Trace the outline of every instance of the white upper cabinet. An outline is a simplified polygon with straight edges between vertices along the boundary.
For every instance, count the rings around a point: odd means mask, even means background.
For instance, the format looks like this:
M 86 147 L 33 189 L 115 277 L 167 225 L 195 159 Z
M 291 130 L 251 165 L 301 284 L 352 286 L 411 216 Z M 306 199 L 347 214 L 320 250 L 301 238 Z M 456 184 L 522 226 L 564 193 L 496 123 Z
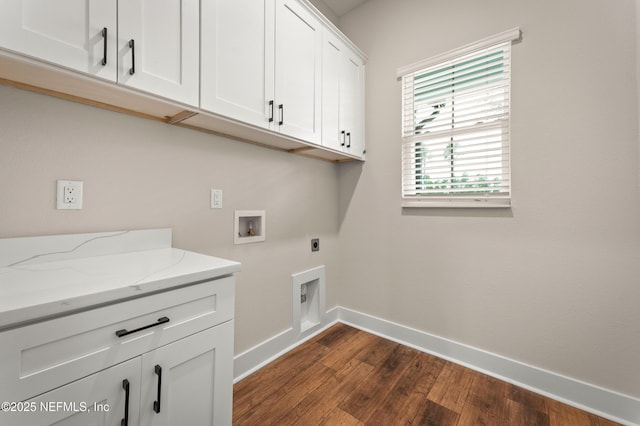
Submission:
M 174 100 L 197 106 L 199 98 L 199 32 L 200 28 L 199 17 L 200 2 L 196 0 L 119 0 L 118 5 L 118 82 L 144 91 L 149 92 Z
M 276 7 L 275 38 L 275 121 L 278 130 L 285 134 L 318 144 L 321 142 L 321 97 L 322 26 L 319 20 L 294 0 L 277 0 Z
M 326 30 L 323 41 L 322 124 L 322 144 L 327 147 L 360 157 L 364 156 L 363 94 L 364 76 L 364 67 L 362 59 L 330 32 Z
M 122 84 L 177 101 L 197 106 L 199 98 L 199 0 L 67 0 L 63 2 L 47 0 L 0 0 L 0 47 Z
M 201 85 L 201 108 L 213 112 L 264 128 L 268 128 L 271 111 L 269 101 L 274 99 L 273 92 L 273 78 L 274 66 L 273 62 L 274 38 L 265 36 L 273 33 L 274 15 L 275 11 L 274 0 L 210 0 L 202 3 L 202 21 L 201 36 L 202 44 L 201 67 L 202 72 Z
M 356 55 L 350 50 L 346 49 L 342 64 L 340 99 L 341 119 L 345 124 L 345 128 L 348 134 L 345 152 L 355 155 L 359 157 L 364 157 L 365 151 L 364 118 L 364 66 L 361 58 Z
M 364 159 L 364 55 L 306 0 L 0 0 L 0 78 L 38 88 L 49 94 L 70 95 L 81 102 L 163 120 L 173 124 L 220 133 L 302 155 L 334 161 Z
M 113 81 L 116 81 L 116 2 L 100 0 L 67 0 L 63 2 L 47 0 L 0 0 L 0 47 Z
M 283 133 L 309 142 L 320 143 L 321 121 L 321 24 L 309 11 L 294 0 L 214 0 L 202 4 L 202 57 L 201 108 L 219 114 L 261 127 Z

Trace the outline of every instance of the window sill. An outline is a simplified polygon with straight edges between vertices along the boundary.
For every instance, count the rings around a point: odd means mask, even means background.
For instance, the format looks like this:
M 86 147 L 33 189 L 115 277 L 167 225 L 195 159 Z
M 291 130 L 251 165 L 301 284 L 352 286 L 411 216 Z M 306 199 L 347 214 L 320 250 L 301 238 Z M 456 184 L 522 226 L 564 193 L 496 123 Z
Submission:
M 438 199 L 403 199 L 400 205 L 404 208 L 511 208 L 511 199 L 444 199 L 440 198 Z

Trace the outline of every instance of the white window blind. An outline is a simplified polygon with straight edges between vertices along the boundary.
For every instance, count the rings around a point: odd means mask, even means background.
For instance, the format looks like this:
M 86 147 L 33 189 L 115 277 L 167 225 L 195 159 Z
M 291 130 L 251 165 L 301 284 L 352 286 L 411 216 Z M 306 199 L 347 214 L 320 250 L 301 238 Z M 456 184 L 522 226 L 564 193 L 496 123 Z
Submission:
M 399 71 L 402 82 L 402 134 L 403 138 L 402 157 L 402 190 L 403 206 L 468 207 L 509 207 L 511 198 L 510 131 L 510 115 L 511 41 L 520 35 L 516 29 L 414 65 Z

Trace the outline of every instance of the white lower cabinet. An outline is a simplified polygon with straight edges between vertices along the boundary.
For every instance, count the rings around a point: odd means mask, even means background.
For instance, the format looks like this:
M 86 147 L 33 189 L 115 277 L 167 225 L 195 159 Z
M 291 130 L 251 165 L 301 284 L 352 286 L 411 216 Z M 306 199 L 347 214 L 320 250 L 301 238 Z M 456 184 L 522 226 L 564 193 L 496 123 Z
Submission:
M 170 426 L 231 425 L 232 416 L 232 393 L 228 391 L 233 387 L 232 366 L 227 361 L 233 357 L 233 322 L 231 321 L 142 355 L 142 392 L 140 413 L 140 426 Z
M 0 424 L 4 425 L 25 426 L 118 426 L 137 425 L 139 417 L 140 385 L 140 358 L 136 358 L 76 381 L 23 402 L 11 402 L 16 405 L 10 408 L 10 412 L 0 413 Z
M 233 276 L 214 280 L 0 332 L 0 401 L 9 401 L 10 405 L 3 404 L 0 411 L 0 426 L 46 426 L 50 425 L 115 426 L 171 426 L 222 426 L 231 425 L 232 413 L 233 335 L 234 330 L 233 313 Z

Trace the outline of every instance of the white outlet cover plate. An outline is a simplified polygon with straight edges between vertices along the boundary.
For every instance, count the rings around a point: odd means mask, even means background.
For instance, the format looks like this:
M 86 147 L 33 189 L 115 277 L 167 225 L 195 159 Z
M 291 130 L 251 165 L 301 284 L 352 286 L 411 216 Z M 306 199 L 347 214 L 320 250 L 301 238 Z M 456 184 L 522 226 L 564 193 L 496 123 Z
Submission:
M 57 180 L 57 209 L 72 210 L 80 210 L 83 206 L 83 182 L 80 181 Z M 65 196 L 65 192 L 67 192 L 71 190 L 72 196 L 72 201 L 69 201 Z
M 211 209 L 221 209 L 222 207 L 222 203 L 223 191 L 220 189 L 211 189 Z

